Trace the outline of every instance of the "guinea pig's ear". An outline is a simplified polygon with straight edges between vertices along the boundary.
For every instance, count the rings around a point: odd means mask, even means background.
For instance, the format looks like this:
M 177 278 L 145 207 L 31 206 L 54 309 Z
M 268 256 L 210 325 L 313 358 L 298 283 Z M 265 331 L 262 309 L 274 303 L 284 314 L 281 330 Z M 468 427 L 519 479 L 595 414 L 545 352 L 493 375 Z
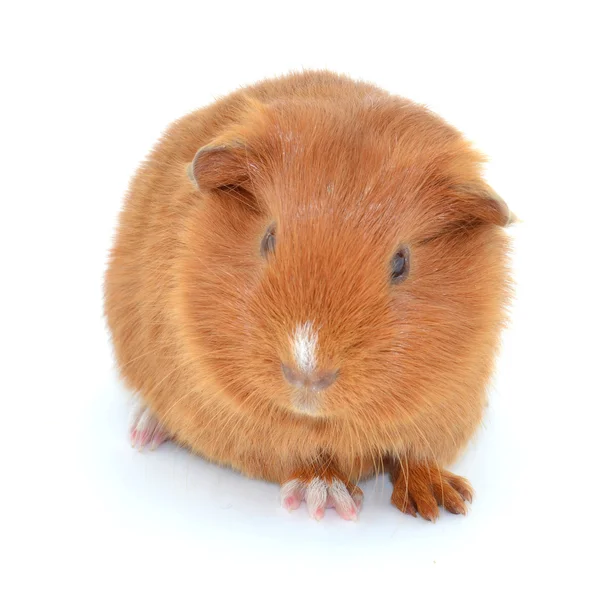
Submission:
M 488 185 L 484 182 L 480 181 L 479 182 L 466 184 L 454 188 L 454 190 L 459 196 L 463 203 L 463 208 L 468 214 L 470 218 L 482 222 L 494 224 L 503 227 L 507 226 L 517 221 L 516 216 L 512 213 L 504 200 Z
M 252 194 L 252 174 L 257 171 L 258 155 L 250 149 L 258 151 L 255 145 L 261 146 L 261 132 L 265 126 L 266 105 L 254 98 L 244 97 L 240 101 L 233 123 L 212 142 L 200 148 L 187 168 L 188 177 L 198 189 L 241 188 Z
M 211 189 L 237 187 L 245 187 L 250 181 L 249 170 L 250 166 L 247 151 L 243 144 L 235 142 L 221 143 L 217 142 L 200 148 L 187 168 L 188 177 L 198 189 Z

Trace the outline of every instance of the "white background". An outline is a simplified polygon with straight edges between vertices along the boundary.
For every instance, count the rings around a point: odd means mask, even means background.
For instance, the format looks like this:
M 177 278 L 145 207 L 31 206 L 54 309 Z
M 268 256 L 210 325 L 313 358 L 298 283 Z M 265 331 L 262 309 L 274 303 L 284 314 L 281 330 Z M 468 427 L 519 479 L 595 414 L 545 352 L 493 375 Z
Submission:
M 437 5 L 415 2 L 317 3 L 197 2 L 5 2 L 0 10 L 0 165 L 2 413 L 0 497 L 1 598 L 165 598 L 272 598 L 431 598 L 543 597 L 569 592 L 571 598 L 598 598 L 598 447 L 600 330 L 598 315 L 599 148 L 598 31 L 593 2 L 447 2 Z M 137 165 L 170 121 L 241 85 L 303 67 L 326 67 L 370 80 L 391 91 L 425 103 L 461 129 L 490 157 L 489 180 L 523 222 L 513 229 L 518 292 L 483 430 L 454 470 L 470 479 L 478 494 L 467 518 L 444 514 L 435 525 L 403 515 L 389 504 L 390 484 L 382 479 L 366 485 L 366 502 L 358 524 L 343 522 L 329 510 L 323 523 L 310 522 L 304 508 L 290 515 L 278 506 L 276 485 L 247 480 L 167 444 L 153 453 L 134 453 L 127 441 L 128 394 L 117 381 L 102 317 L 101 280 L 121 198 Z

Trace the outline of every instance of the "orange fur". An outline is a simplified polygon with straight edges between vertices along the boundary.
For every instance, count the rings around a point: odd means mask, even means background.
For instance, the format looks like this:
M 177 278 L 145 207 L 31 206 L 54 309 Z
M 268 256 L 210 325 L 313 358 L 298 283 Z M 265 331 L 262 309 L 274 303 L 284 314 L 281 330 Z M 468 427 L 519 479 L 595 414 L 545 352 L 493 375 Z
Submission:
M 398 464 L 417 473 L 425 464 L 443 468 L 456 458 L 480 423 L 509 294 L 507 223 L 511 213 L 481 178 L 482 159 L 455 129 L 421 106 L 368 85 L 326 72 L 304 72 L 242 89 L 174 123 L 138 171 L 127 196 L 105 280 L 106 312 L 120 371 L 175 439 L 204 457 L 258 478 L 282 482 L 307 469 L 323 469 L 323 456 L 350 482 L 369 476 L 388 465 L 399 486 Z M 290 333 L 302 321 L 318 324 L 320 368 L 340 371 L 337 381 L 319 395 L 320 415 L 312 416 L 297 412 L 290 401 L 294 392 L 281 374 L 281 363 L 290 359 Z M 395 287 L 389 283 L 389 261 L 401 244 L 411 248 L 410 274 Z M 277 239 L 274 255 L 264 259 L 259 246 L 269 225 L 275 224 Z

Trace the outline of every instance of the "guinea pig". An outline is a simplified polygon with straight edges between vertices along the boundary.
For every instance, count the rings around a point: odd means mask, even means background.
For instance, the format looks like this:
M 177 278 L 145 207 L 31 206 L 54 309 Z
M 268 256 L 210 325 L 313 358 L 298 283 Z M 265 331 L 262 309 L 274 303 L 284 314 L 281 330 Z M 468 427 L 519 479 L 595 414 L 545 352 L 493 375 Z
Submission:
M 359 481 L 387 471 L 393 483 L 392 503 L 405 513 L 435 521 L 440 506 L 453 513 L 465 514 L 473 493 L 468 481 L 447 471 L 479 426 L 511 293 L 507 226 L 514 219 L 506 204 L 482 179 L 483 158 L 457 130 L 422 106 L 371 85 L 325 71 L 306 71 L 245 87 L 173 123 L 136 173 L 124 202 L 105 277 L 105 311 L 120 374 L 141 402 L 130 433 L 133 446 L 155 446 L 169 438 L 207 459 L 250 476 L 280 484 L 282 505 L 291 511 L 306 502 L 310 516 L 320 520 L 329 506 L 345 519 L 356 520 L 363 498 Z

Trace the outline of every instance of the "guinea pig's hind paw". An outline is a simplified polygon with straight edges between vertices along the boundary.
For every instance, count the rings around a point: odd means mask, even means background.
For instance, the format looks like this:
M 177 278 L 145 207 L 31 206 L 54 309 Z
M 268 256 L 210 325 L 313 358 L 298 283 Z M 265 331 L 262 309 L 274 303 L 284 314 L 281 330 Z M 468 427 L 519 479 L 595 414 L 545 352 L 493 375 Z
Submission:
M 149 446 L 152 451 L 161 444 L 169 439 L 168 434 L 148 408 L 140 406 L 136 411 L 133 420 L 130 430 L 130 439 L 132 447 L 141 451 L 144 447 Z
M 319 477 L 315 477 L 306 482 L 297 478 L 287 481 L 281 488 L 281 505 L 289 511 L 297 509 L 304 500 L 307 505 L 309 515 L 316 520 L 321 520 L 324 516 L 326 508 L 334 508 L 343 519 L 356 521 L 362 504 L 363 493 L 358 487 L 350 483 L 346 484 L 336 476 L 329 481 Z

